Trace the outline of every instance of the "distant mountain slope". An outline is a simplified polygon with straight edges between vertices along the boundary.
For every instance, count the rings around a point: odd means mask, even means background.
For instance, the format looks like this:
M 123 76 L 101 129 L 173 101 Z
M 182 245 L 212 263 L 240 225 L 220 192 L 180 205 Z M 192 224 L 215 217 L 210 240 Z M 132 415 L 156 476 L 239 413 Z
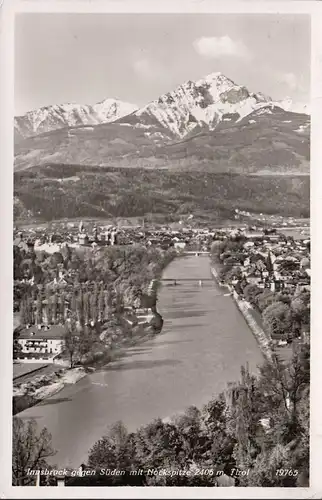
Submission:
M 100 218 L 141 216 L 150 214 L 162 216 L 164 220 L 172 220 L 192 213 L 197 216 L 219 221 L 234 216 L 236 207 L 243 210 L 300 217 L 309 217 L 309 176 L 256 176 L 193 170 L 187 171 L 165 169 L 117 168 L 94 167 L 81 165 L 53 165 L 34 167 L 14 174 L 14 214 L 16 220 L 41 220 L 46 221 L 63 218 L 90 217 Z
M 217 172 L 260 173 L 272 174 L 295 173 L 309 173 L 309 152 L 310 122 L 308 116 L 287 112 L 269 103 L 242 118 L 236 118 L 237 114 L 227 114 L 213 131 L 205 124 L 199 126 L 184 138 L 178 140 L 175 134 L 155 119 L 150 119 L 150 125 L 137 122 L 137 117 L 133 114 L 126 118 L 127 122 L 121 120 L 109 124 L 61 129 L 24 140 L 16 146 L 15 168 L 19 170 L 48 163 L 59 163 L 127 167 L 151 167 L 209 169 Z M 135 124 L 127 123 L 133 119 Z
M 197 134 L 176 142 L 159 147 L 156 153 L 156 158 L 166 164 L 186 168 L 196 165 L 216 171 L 227 171 L 248 174 L 309 174 L 310 136 L 310 122 L 308 116 L 287 112 L 271 104 L 267 104 L 241 119 L 235 120 L 235 117 L 224 119 L 213 132 L 205 127 Z
M 36 165 L 41 165 L 49 163 L 66 163 L 107 166 L 116 164 L 133 165 L 140 161 L 144 162 L 146 158 L 153 155 L 158 144 L 173 140 L 175 136 L 168 130 L 163 128 L 158 124 L 150 126 L 148 131 L 145 127 L 132 127 L 127 124 L 113 123 L 94 126 L 84 126 L 65 128 L 31 137 L 20 142 L 15 149 L 15 169 L 20 170 Z
M 15 139 L 18 141 L 24 138 L 66 127 L 70 127 L 82 125 L 95 125 L 114 121 L 136 110 L 137 106 L 115 99 L 107 99 L 92 106 L 88 105 L 72 104 L 53 105 L 40 108 L 36 110 L 27 112 L 25 115 L 15 117 Z

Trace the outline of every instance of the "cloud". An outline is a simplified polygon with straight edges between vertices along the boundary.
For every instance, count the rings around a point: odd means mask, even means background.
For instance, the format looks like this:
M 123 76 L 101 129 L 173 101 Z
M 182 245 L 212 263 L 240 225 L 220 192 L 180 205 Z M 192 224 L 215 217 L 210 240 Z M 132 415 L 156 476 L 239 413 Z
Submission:
M 220 37 L 203 37 L 196 39 L 193 43 L 194 49 L 202 56 L 208 58 L 219 58 L 223 56 L 229 56 L 243 58 L 250 58 L 251 54 L 249 50 L 242 41 L 238 40 L 234 41 L 228 35 Z
M 291 90 L 296 90 L 300 88 L 298 87 L 301 87 L 300 81 L 299 83 L 297 76 L 293 73 L 283 73 L 285 74 L 281 74 L 279 78 L 281 82 L 287 85 Z
M 276 80 L 290 91 L 290 92 L 305 96 L 309 95 L 309 84 L 306 80 L 305 75 L 302 73 L 298 75 L 292 72 L 282 73 L 284 72 L 277 72 L 275 76 Z

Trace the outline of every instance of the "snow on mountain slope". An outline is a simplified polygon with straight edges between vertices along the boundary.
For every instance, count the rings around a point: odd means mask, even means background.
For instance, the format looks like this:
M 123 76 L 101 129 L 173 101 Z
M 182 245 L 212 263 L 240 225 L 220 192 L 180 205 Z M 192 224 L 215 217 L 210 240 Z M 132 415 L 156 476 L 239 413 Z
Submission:
M 29 111 L 24 115 L 15 117 L 15 135 L 16 139 L 26 138 L 32 136 L 66 127 L 71 127 L 85 125 L 95 125 L 112 122 L 127 114 L 131 113 L 138 108 L 137 106 L 114 99 L 107 99 L 93 106 L 67 103 L 68 104 L 46 106 L 33 111 Z
M 118 100 L 109 98 L 98 103 L 93 106 L 93 109 L 96 114 L 97 118 L 99 119 L 99 123 L 106 123 L 114 121 L 122 117 L 130 114 L 139 108 L 136 105 Z
M 135 116 L 138 122 L 147 124 L 151 121 L 157 121 L 164 127 L 169 129 L 178 137 L 184 137 L 196 128 L 206 126 L 213 130 L 221 120 L 225 119 L 226 115 L 236 115 L 236 118 L 241 118 L 259 107 L 271 102 L 270 98 L 260 94 L 249 93 L 246 87 L 237 85 L 231 80 L 220 73 L 213 73 L 196 82 L 188 81 L 178 87 L 174 90 L 163 95 L 132 114 L 132 123 Z M 121 121 L 126 121 L 128 117 L 124 117 Z
M 276 104 L 286 111 L 290 111 L 290 112 L 302 114 L 311 115 L 311 113 L 310 104 L 302 102 L 293 102 L 293 101 L 290 97 L 286 97 L 285 99 L 281 101 L 277 101 Z
M 154 133 L 159 129 L 160 138 L 169 139 L 169 135 L 181 138 L 196 133 L 205 127 L 213 131 L 222 121 L 233 123 L 242 119 L 256 110 L 272 105 L 277 106 L 287 111 L 309 114 L 309 106 L 302 103 L 293 103 L 291 99 L 287 98 L 283 101 L 275 101 L 261 93 L 252 93 L 244 86 L 238 85 L 218 71 L 196 81 L 188 81 L 139 109 L 134 105 L 114 99 L 107 99 L 92 106 L 75 104 L 68 104 L 47 106 L 15 118 L 15 136 L 17 140 L 66 127 L 85 126 L 93 126 L 116 121 L 134 127 L 146 128 L 147 132 L 152 128 Z
M 284 107 L 292 107 L 290 100 L 278 102 L 260 93 L 250 93 L 245 86 L 238 85 L 220 73 L 213 73 L 196 82 L 188 81 L 139 109 L 132 105 L 111 99 L 106 100 L 93 106 L 68 105 L 43 108 L 25 116 L 25 122 L 20 123 L 20 116 L 16 119 L 21 135 L 28 134 L 33 136 L 16 142 L 15 153 L 15 169 L 20 170 L 50 162 L 70 164 L 129 166 L 154 166 L 214 164 L 219 168 L 246 169 L 250 165 L 256 170 L 260 165 L 264 170 L 269 164 L 269 155 L 275 154 L 275 166 L 286 171 L 296 169 L 301 172 L 307 172 L 309 163 L 310 118 L 307 114 L 286 111 Z

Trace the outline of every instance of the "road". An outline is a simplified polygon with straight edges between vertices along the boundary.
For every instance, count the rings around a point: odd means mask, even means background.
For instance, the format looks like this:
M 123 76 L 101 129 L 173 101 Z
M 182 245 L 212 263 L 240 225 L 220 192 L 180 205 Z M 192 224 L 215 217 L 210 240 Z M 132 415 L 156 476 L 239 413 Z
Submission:
M 164 273 L 164 277 L 197 278 L 197 281 L 179 282 L 177 286 L 162 285 L 159 296 L 158 308 L 164 319 L 163 332 L 154 339 L 129 349 L 124 357 L 87 376 L 76 384 L 68 386 L 55 396 L 19 414 L 23 418 L 36 418 L 40 427 L 46 426 L 52 434 L 54 448 L 59 451 L 51 462 L 62 467 L 76 467 L 86 460 L 88 450 L 107 430 L 109 426 L 118 420 L 122 420 L 129 429 L 133 430 L 159 416 L 163 418 L 183 410 L 190 405 L 201 406 L 225 388 L 228 382 L 238 379 L 241 365 L 248 363 L 253 372 L 263 359 L 258 346 L 243 317 L 230 296 L 225 296 L 225 289 L 220 289 L 215 282 L 205 281 L 200 287 L 199 280 L 210 276 L 209 257 L 186 256 L 172 262 Z

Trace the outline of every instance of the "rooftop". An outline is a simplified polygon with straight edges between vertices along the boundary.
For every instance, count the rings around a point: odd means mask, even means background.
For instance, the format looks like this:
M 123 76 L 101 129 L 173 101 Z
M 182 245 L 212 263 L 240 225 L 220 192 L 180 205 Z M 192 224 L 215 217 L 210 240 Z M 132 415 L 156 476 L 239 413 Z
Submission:
M 49 326 L 48 330 L 45 330 L 43 327 L 39 330 L 37 326 L 35 325 L 29 328 L 24 329 L 20 332 L 19 339 L 31 339 L 35 340 L 40 339 L 54 339 L 58 340 L 63 338 L 65 334 L 65 328 L 60 325 L 55 325 Z

